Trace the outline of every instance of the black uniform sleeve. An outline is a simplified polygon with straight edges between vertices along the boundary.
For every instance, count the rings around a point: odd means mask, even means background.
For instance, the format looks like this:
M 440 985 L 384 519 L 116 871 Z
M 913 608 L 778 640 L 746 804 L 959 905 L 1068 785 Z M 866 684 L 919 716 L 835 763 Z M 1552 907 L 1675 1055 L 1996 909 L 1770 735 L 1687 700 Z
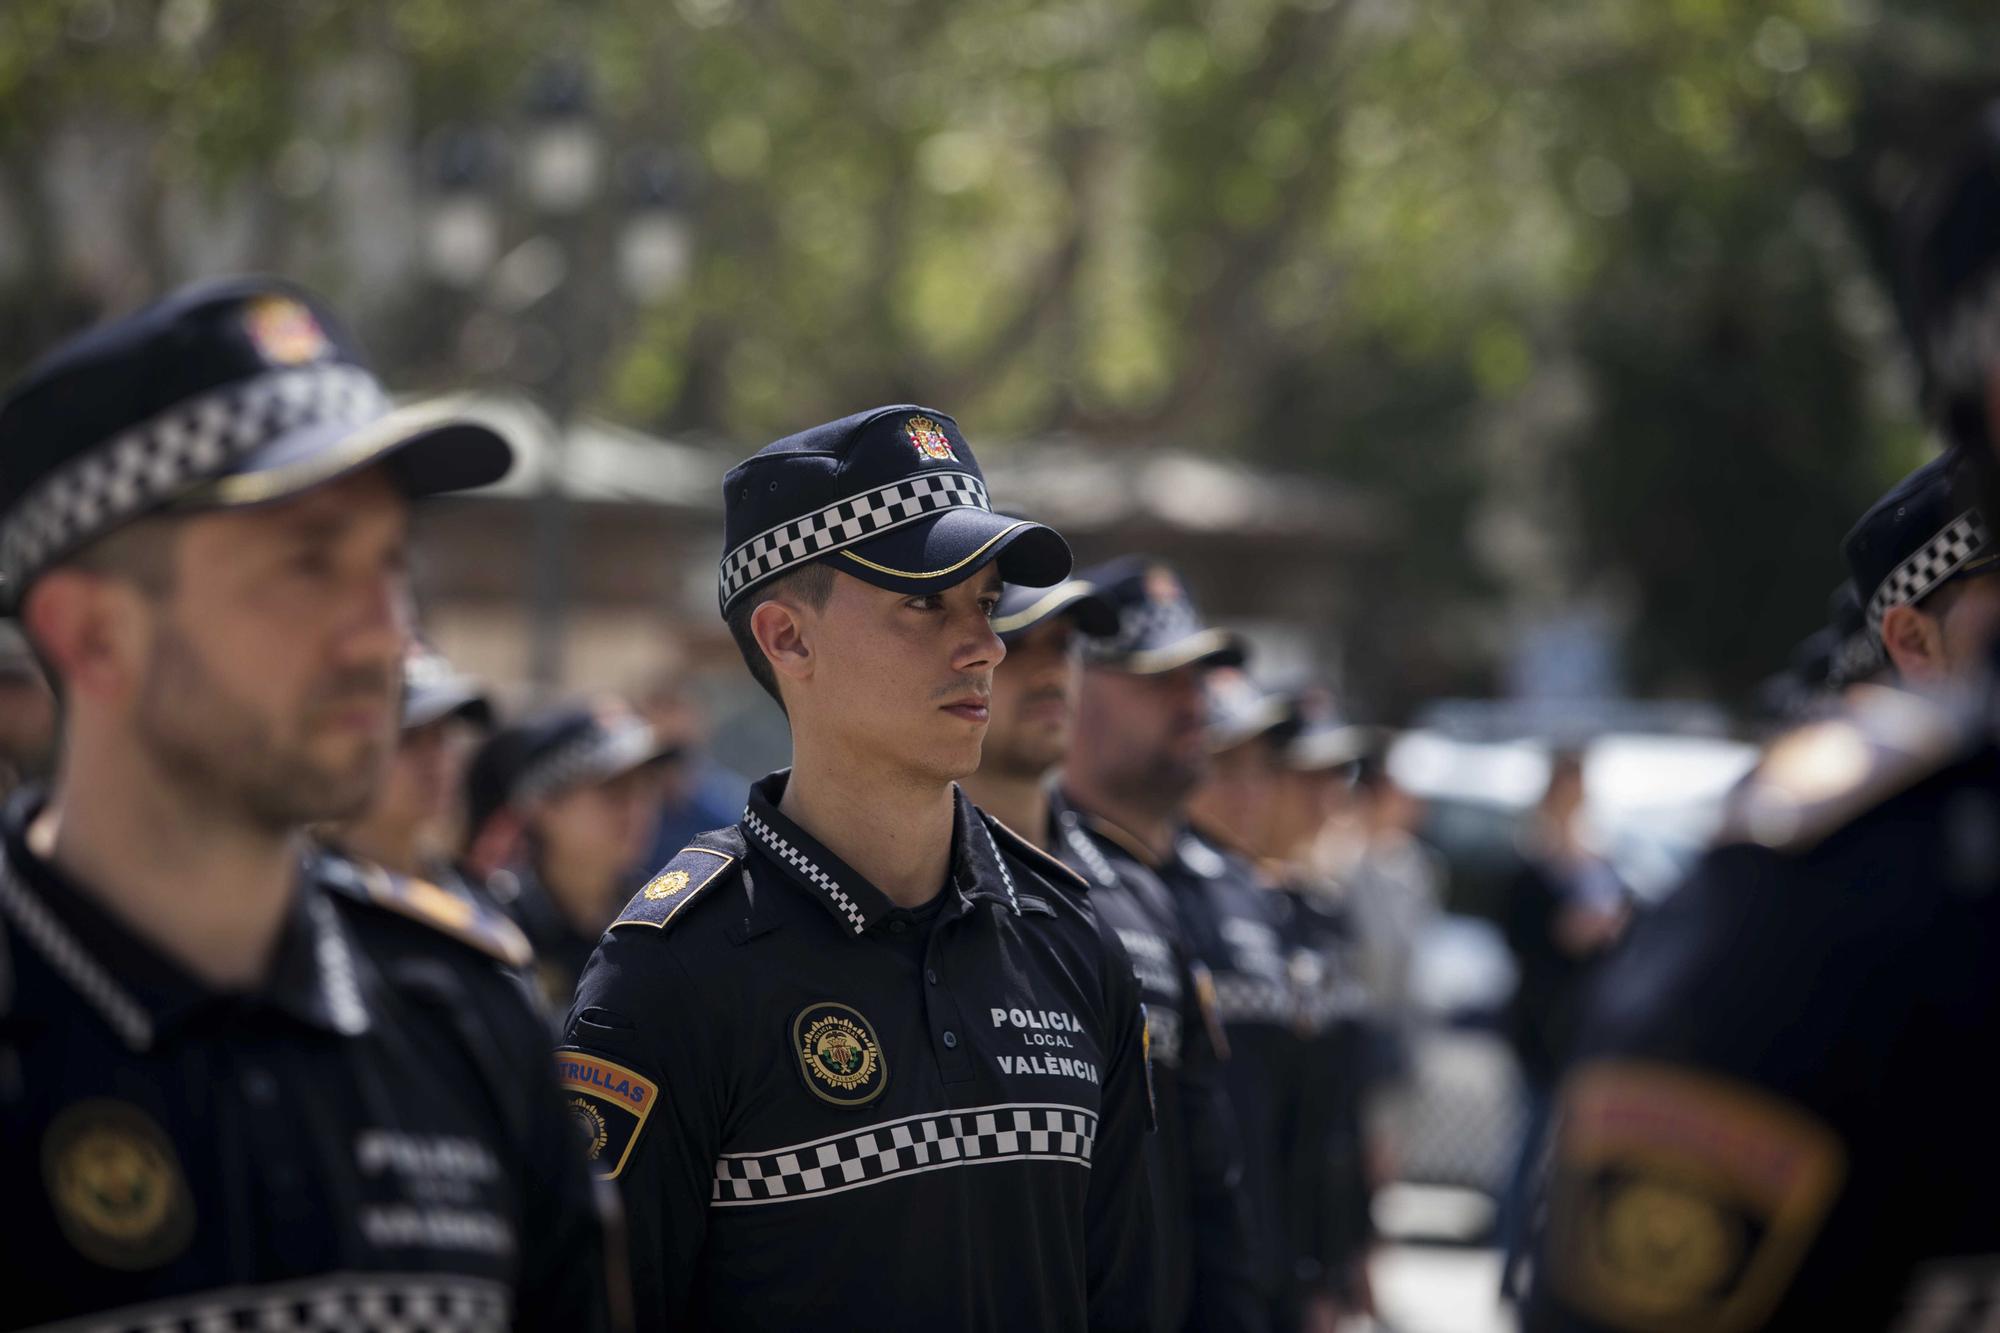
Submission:
M 1085 1233 L 1089 1328 L 1095 1333 L 1151 1330 L 1154 1324 L 1152 1271 L 1153 1233 L 1151 1188 L 1144 1158 L 1144 1139 L 1152 1124 L 1150 1073 L 1146 1066 L 1143 1012 L 1131 962 L 1113 932 L 1091 913 L 1103 945 L 1106 1011 L 1115 1044 L 1103 1080 L 1097 1138 L 1092 1150 Z
M 1219 1333 L 1268 1333 L 1268 1318 L 1257 1293 L 1251 1247 L 1250 1217 L 1242 1187 L 1243 1158 L 1240 1131 L 1219 1077 L 1220 1055 L 1211 1036 L 1213 1017 L 1184 955 L 1180 961 L 1182 988 L 1182 1058 L 1177 1094 L 1181 1098 L 1189 1158 L 1194 1264 L 1189 1326 Z
M 664 938 L 647 927 L 609 931 L 581 977 L 557 1059 L 570 1095 L 585 1100 L 598 1118 L 595 1165 L 598 1178 L 615 1180 L 623 1203 L 636 1330 L 673 1329 L 689 1300 L 696 1259 L 703 1242 L 723 1119 L 723 1085 L 717 1036 L 721 1010 L 702 998 Z

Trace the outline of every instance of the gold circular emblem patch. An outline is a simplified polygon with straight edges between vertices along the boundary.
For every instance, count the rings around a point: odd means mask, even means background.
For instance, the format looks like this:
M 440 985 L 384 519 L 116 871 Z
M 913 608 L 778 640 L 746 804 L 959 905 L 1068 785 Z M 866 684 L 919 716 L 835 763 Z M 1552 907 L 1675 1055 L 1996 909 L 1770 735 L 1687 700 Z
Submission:
M 127 1270 L 153 1268 L 176 1257 L 187 1245 L 193 1230 L 193 1206 L 171 1143 L 157 1125 L 137 1108 L 123 1102 L 101 1099 L 80 1102 L 59 1114 L 44 1138 L 42 1155 L 45 1184 L 64 1235 L 81 1254 L 102 1266 Z
M 803 1009 L 792 1024 L 794 1049 L 799 1059 L 808 1089 L 823 1100 L 840 1106 L 858 1106 L 873 1101 L 886 1087 L 887 1065 L 870 1023 L 856 1010 L 835 1002 L 822 1002 Z
M 1604 1202 L 1598 1237 L 1606 1277 L 1616 1285 L 1619 1298 L 1631 1309 L 1665 1317 L 1711 1302 L 1733 1272 L 1743 1251 L 1742 1227 L 1717 1201 L 1668 1182 L 1642 1179 L 1627 1182 Z
M 685 889 L 690 881 L 688 873 L 682 870 L 671 870 L 657 877 L 647 884 L 643 892 L 645 897 L 650 900 L 660 900 L 671 896 Z
M 583 1137 L 586 1159 L 593 1162 L 598 1160 L 608 1141 L 607 1129 L 601 1112 L 586 1099 L 581 1097 L 572 1097 L 569 1103 L 569 1109 Z

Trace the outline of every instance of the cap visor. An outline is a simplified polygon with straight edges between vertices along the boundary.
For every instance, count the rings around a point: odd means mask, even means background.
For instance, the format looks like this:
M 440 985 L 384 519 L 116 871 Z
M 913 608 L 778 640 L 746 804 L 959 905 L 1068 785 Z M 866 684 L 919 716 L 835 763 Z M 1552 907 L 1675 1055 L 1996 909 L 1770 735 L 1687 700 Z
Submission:
M 339 425 L 308 427 L 283 436 L 251 452 L 227 474 L 199 486 L 179 503 L 192 507 L 253 505 L 288 498 L 377 464 L 385 465 L 406 495 L 417 497 L 473 489 L 501 480 L 513 464 L 513 447 L 496 430 L 466 415 L 460 400 L 440 400 L 396 409 L 363 426 Z
M 403 731 L 413 730 L 449 716 L 461 716 L 480 728 L 489 728 L 494 720 L 493 708 L 483 691 L 469 681 L 439 684 L 436 688 L 413 691 L 405 700 L 401 724 Z
M 1095 638 L 1107 638 L 1116 634 L 1119 622 L 1115 609 L 1086 582 L 1071 580 L 1051 588 L 1027 605 L 1011 613 L 996 616 L 992 623 L 994 631 L 1003 636 L 1021 633 L 1058 615 L 1068 614 L 1082 634 Z
M 1006 582 L 1032 587 L 1050 586 L 1066 578 L 1073 564 L 1069 547 L 1057 532 L 1043 525 L 969 507 L 949 510 L 837 551 L 825 558 L 835 568 L 890 591 L 918 594 L 941 591 L 960 583 L 992 563 Z
M 1211 628 L 1202 630 L 1169 644 L 1138 651 L 1119 657 L 1096 660 L 1095 664 L 1134 674 L 1161 674 L 1192 665 L 1212 667 L 1242 667 L 1248 659 L 1247 644 L 1240 636 L 1225 630 Z

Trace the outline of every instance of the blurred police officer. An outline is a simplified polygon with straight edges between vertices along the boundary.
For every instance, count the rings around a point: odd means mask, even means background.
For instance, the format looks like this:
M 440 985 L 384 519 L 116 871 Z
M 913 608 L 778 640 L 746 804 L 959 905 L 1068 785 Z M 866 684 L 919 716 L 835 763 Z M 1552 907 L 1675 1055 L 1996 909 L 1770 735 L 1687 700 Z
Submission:
M 504 950 L 436 888 L 307 855 L 300 829 L 364 809 L 394 744 L 407 593 L 404 570 L 410 497 L 494 481 L 510 460 L 502 439 L 431 408 L 392 412 L 350 341 L 311 296 L 267 280 L 201 284 L 77 338 L 31 369 L 0 405 L 0 571 L 8 598 L 64 697 L 65 727 L 56 787 L 13 804 L 5 822 L 0 908 L 7 982 L 0 1021 L 0 1191 L 10 1215 L 0 1262 L 0 1321 L 21 1326 L 86 1315 L 94 1328 L 570 1328 L 603 1320 L 601 1245 L 573 1129 L 548 1078 L 543 1033 L 497 965 Z
M 1158 878 L 1128 859 L 1114 865 L 1077 826 L 1077 815 L 1053 799 L 1047 782 L 1068 752 L 1081 671 L 1082 639 L 1116 634 L 1117 614 L 1086 582 L 1072 580 L 1048 589 L 1008 585 L 992 624 L 1008 651 L 993 677 L 989 724 L 979 771 L 963 784 L 972 801 L 1091 880 L 1090 905 L 1115 930 L 1132 961 L 1146 1011 L 1158 1130 L 1146 1143 L 1154 1199 L 1156 1326 L 1163 1330 L 1263 1330 L 1252 1274 L 1248 1218 L 1241 1196 L 1241 1146 L 1229 1104 L 1219 1084 L 1213 990 L 1188 946 L 1170 894 Z
M 929 409 L 899 405 L 861 413 L 776 442 L 727 474 L 720 607 L 753 675 L 789 715 L 795 765 L 755 783 L 742 823 L 697 838 L 630 901 L 584 973 L 559 1062 L 603 1175 L 619 1180 L 631 1222 L 642 1327 L 729 1330 L 810 1328 L 1141 1329 L 1150 1326 L 1149 1193 L 1140 1143 L 1149 1123 L 1142 1018 L 1129 960 L 1089 908 L 1086 882 L 971 806 L 952 784 L 978 767 L 993 670 L 1005 651 L 989 623 L 1003 579 L 1045 587 L 1069 573 L 1069 549 L 1051 529 L 991 513 L 978 464 L 952 419 Z
M 488 740 L 473 761 L 481 827 L 510 820 L 517 834 L 504 864 L 483 879 L 484 892 L 521 927 L 535 951 L 535 988 L 559 1033 L 583 967 L 637 879 L 632 870 L 648 844 L 656 820 L 660 780 L 655 766 L 669 755 L 651 726 L 624 702 L 606 698 L 591 704 L 558 705 L 504 728 Z M 496 792 L 505 810 L 494 814 L 486 808 Z
M 465 768 L 478 738 L 493 725 L 492 705 L 480 683 L 456 671 L 438 651 L 413 638 L 404 656 L 400 729 L 393 755 L 366 810 L 359 818 L 331 828 L 324 835 L 329 844 L 353 857 L 406 877 L 421 878 L 463 893 L 450 859 L 460 835 Z
M 1062 796 L 1099 852 L 1115 866 L 1130 863 L 1160 878 L 1170 889 L 1195 956 L 1210 974 L 1230 1058 L 1222 1065 L 1223 1081 L 1244 1142 L 1244 1194 L 1249 1211 L 1257 1291 L 1266 1327 L 1298 1327 L 1303 1306 L 1319 1319 L 1331 1318 L 1330 1296 L 1318 1258 L 1295 1250 L 1290 1168 L 1298 1159 L 1301 1136 L 1310 1132 L 1298 1117 L 1307 1047 L 1296 1028 L 1289 953 L 1273 896 L 1252 864 L 1189 829 L 1185 807 L 1211 765 L 1204 680 L 1212 669 L 1242 665 L 1245 646 L 1232 634 L 1203 625 L 1177 574 L 1157 560 L 1129 556 L 1084 575 L 1119 612 L 1118 635 L 1086 643 L 1084 679 Z
M 2000 626 L 2000 555 L 1981 507 L 1972 500 L 1961 454 L 1951 453 L 1926 463 L 1900 481 L 1865 513 L 1843 541 L 1843 552 L 1856 590 L 1865 590 L 1864 623 L 1902 686 L 1928 691 L 1953 681 L 1963 682 L 1984 673 Z
M 1542 1268 L 1528 1322 L 1530 1329 L 1964 1329 L 1990 1327 L 2000 1314 L 1999 1089 L 1987 1058 L 2000 1032 L 2000 763 L 1988 675 L 1969 710 L 1917 689 L 1858 694 L 1843 713 L 1780 738 L 1736 800 L 1723 843 L 1632 937 L 1606 973 L 1564 1094 Z M 1914 321 L 1935 404 L 1957 453 L 1947 505 L 1904 514 L 1919 538 L 1877 578 L 1857 567 L 1875 624 L 1916 607 L 1963 568 L 1978 544 L 1959 516 L 1992 508 L 1992 405 L 2000 401 L 2000 118 L 1986 118 L 1969 153 L 1935 194 L 1917 234 Z M 1945 632 L 1911 623 L 1888 634 L 1890 651 L 1932 679 L 1960 673 Z
M 1189 824 L 1208 842 L 1256 866 L 1285 951 L 1291 995 L 1293 1029 L 1303 1045 L 1297 1078 L 1294 1132 L 1281 1176 L 1286 1233 L 1299 1280 L 1309 1293 L 1329 1296 L 1342 1312 L 1368 1313 L 1372 1304 L 1365 1263 L 1370 1228 L 1362 1135 L 1363 1052 L 1360 1023 L 1363 1013 L 1351 923 L 1331 884 L 1317 877 L 1297 852 L 1319 823 L 1300 814 L 1288 758 L 1306 722 L 1297 697 L 1264 690 L 1241 670 L 1220 667 L 1207 677 L 1211 764 L 1188 806 Z

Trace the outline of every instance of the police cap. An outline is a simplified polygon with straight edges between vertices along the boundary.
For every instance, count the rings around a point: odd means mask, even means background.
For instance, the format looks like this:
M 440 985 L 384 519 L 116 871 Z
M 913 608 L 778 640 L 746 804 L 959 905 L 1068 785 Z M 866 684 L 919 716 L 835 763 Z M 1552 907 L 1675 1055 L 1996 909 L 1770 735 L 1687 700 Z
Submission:
M 912 594 L 942 592 L 996 561 L 1006 582 L 1038 587 L 1058 583 L 1071 571 L 1070 548 L 1055 531 L 1043 525 L 993 514 L 981 469 L 953 418 L 933 409 L 907 404 L 875 408 L 775 441 L 730 471 L 724 479 L 725 551 L 719 570 L 719 604 L 725 617 L 739 598 L 759 584 L 818 560 L 881 588 Z
M 1892 606 L 1917 604 L 1951 579 L 1991 570 L 2000 559 L 1992 545 L 1987 524 L 1980 509 L 1966 500 L 1952 452 L 1910 472 L 1864 514 L 1843 540 L 1843 554 L 1859 597 L 1868 632 L 1879 640 L 1883 616 Z
M 1166 563 L 1148 556 L 1127 556 L 1108 562 L 1082 574 L 1116 610 L 1120 622 L 1115 636 L 1086 644 L 1086 658 L 1092 664 L 1137 674 L 1158 674 L 1189 665 L 1242 666 L 1248 656 L 1244 640 L 1230 632 L 1206 626 L 1178 575 Z
M 351 335 L 315 296 L 276 279 L 249 277 L 200 282 L 71 339 L 38 362 L 0 399 L 0 599 L 13 605 L 32 578 L 85 544 L 143 515 L 169 506 L 210 507 L 254 504 L 288 497 L 375 462 L 386 462 L 397 482 L 412 496 L 477 487 L 502 478 L 512 461 L 511 447 L 496 433 L 439 403 L 394 410 Z
M 478 830 L 496 811 L 509 806 L 521 807 L 616 777 L 655 760 L 673 757 L 679 749 L 662 744 L 652 726 L 628 707 L 614 700 L 590 704 L 573 703 L 555 706 L 500 729 L 476 753 L 467 773 L 469 827 Z
M 1109 637 L 1117 632 L 1119 625 L 1117 613 L 1087 580 L 1069 579 L 1052 587 L 1040 588 L 1009 584 L 1004 586 L 999 604 L 991 621 L 992 627 L 1004 642 L 1012 643 L 1031 629 L 1058 616 L 1067 616 L 1083 636 L 1095 638 Z
M 407 732 L 446 717 L 461 717 L 482 729 L 491 728 L 495 712 L 483 686 L 473 678 L 457 671 L 441 653 L 421 640 L 413 639 L 404 655 L 401 727 Z

